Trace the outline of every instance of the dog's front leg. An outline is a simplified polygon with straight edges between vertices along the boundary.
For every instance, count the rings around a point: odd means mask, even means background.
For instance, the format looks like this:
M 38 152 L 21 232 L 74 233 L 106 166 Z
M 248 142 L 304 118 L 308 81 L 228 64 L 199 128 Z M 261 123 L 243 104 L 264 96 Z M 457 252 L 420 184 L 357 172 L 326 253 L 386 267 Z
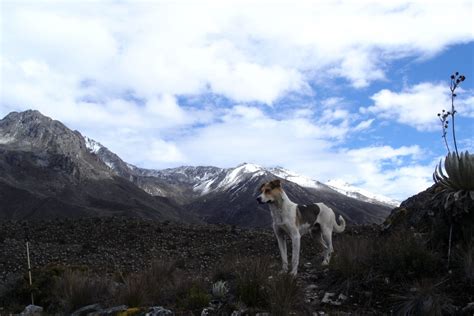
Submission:
M 274 228 L 274 232 L 276 236 L 282 260 L 282 270 L 285 272 L 289 271 L 288 270 L 288 265 L 287 250 L 287 246 L 285 237 L 284 233 L 281 229 L 277 228 Z
M 292 242 L 292 267 L 291 274 L 296 276 L 297 272 L 299 263 L 300 245 L 300 241 L 301 237 L 299 231 L 294 231 L 296 232 L 292 232 L 291 236 Z

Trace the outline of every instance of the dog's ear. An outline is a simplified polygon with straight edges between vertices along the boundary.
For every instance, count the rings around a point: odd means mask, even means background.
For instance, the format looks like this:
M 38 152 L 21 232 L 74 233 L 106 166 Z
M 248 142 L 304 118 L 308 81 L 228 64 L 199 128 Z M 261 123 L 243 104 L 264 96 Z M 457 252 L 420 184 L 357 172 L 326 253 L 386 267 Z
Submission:
M 281 181 L 278 179 L 271 181 L 270 184 L 273 190 L 274 187 L 275 188 L 280 188 L 281 186 Z

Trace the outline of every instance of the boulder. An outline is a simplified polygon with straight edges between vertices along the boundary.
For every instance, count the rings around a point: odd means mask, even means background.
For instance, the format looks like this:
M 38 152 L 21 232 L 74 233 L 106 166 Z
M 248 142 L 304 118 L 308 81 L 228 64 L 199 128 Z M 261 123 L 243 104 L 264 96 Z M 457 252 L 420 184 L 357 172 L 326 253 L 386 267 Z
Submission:
M 22 313 L 19 315 L 26 316 L 34 316 L 41 315 L 42 311 L 43 313 L 43 309 L 41 306 L 33 305 L 29 304 L 31 305 L 26 306 Z

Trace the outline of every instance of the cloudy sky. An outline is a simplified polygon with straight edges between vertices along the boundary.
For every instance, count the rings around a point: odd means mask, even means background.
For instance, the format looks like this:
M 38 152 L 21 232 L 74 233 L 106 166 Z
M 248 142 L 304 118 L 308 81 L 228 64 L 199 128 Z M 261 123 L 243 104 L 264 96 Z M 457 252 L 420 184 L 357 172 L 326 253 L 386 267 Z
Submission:
M 342 179 L 354 185 L 401 200 L 431 185 L 431 174 L 437 161 L 445 154 L 436 113 L 449 106 L 449 76 L 454 70 L 465 74 L 467 78 L 458 94 L 457 135 L 461 149 L 474 150 L 474 41 L 472 1 L 201 1 L 63 1 L 1 1 L 1 89 L 0 118 L 12 111 L 35 109 L 100 142 L 128 162 L 146 168 L 163 168 L 184 165 L 209 165 L 231 167 L 243 162 L 251 162 L 266 166 L 282 166 L 324 182 L 330 179 Z

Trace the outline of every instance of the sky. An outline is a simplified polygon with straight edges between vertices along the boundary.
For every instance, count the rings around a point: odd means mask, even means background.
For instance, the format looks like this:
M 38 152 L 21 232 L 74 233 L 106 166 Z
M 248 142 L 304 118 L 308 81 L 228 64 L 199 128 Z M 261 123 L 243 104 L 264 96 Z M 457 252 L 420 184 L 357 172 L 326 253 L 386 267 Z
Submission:
M 281 166 L 320 181 L 339 179 L 375 193 L 402 200 L 432 185 L 432 174 L 438 161 L 446 154 L 437 113 L 450 107 L 449 76 L 457 70 L 467 77 L 457 92 L 456 134 L 460 150 L 474 151 L 474 38 L 472 1 L 264 1 L 9 1 L 1 0 L 0 118 L 12 111 L 35 109 L 98 141 L 128 162 L 141 167 L 159 169 L 184 165 L 209 165 L 230 168 L 247 161 L 268 167 Z

